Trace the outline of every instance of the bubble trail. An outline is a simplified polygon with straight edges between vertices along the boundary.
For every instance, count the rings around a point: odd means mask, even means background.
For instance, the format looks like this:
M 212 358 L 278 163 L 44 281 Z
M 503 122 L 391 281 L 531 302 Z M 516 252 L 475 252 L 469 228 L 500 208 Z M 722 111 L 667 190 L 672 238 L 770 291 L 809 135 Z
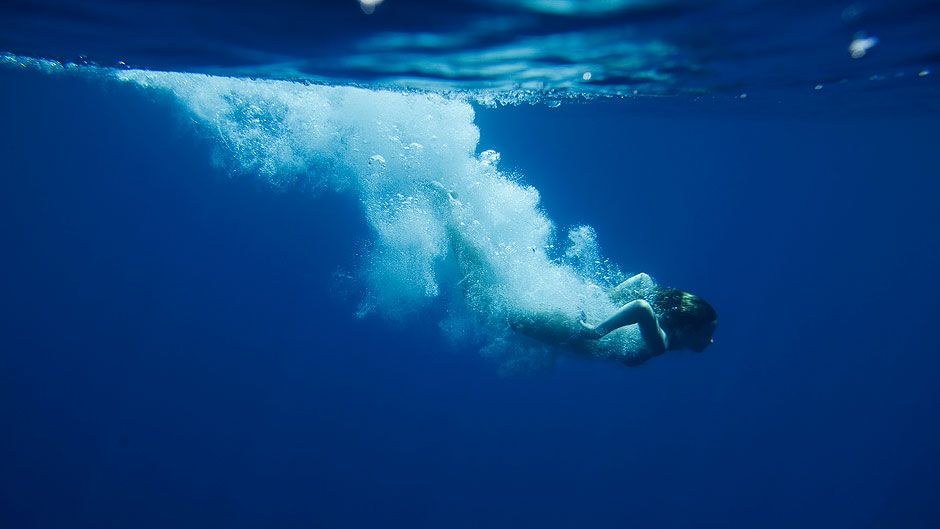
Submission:
M 491 149 L 476 155 L 479 134 L 469 102 L 432 93 L 416 93 L 215 76 L 203 74 L 105 68 L 55 63 L 33 65 L 22 60 L 17 63 L 56 75 L 65 73 L 111 79 L 171 95 L 201 130 L 215 140 L 214 164 L 234 174 L 252 174 L 273 189 L 305 190 L 314 198 L 325 193 L 353 193 L 373 234 L 355 276 L 363 296 L 356 315 L 408 322 L 427 322 L 434 302 L 447 307 L 437 326 L 460 347 L 472 345 L 510 371 L 544 367 L 553 363 L 560 351 L 513 331 L 535 314 L 577 322 L 582 317 L 598 322 L 617 309 L 604 290 L 622 278 L 618 270 L 601 257 L 594 230 L 586 226 L 574 227 L 561 244 L 555 244 L 554 225 L 539 207 L 539 194 L 534 187 L 522 185 L 499 170 L 499 154 Z M 620 358 L 625 350 L 641 348 L 642 338 L 633 326 L 608 335 L 590 353 L 607 358 Z M 450 206 L 437 186 L 443 186 L 460 199 Z M 471 247 L 474 260 L 460 259 Z

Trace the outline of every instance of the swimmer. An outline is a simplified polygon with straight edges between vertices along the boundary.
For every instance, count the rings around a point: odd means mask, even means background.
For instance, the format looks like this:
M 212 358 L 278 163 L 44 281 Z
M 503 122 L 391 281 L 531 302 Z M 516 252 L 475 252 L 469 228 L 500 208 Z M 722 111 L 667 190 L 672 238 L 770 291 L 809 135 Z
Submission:
M 596 325 L 588 324 L 583 315 L 576 317 L 561 311 L 521 312 L 517 309 L 505 309 L 507 325 L 515 331 L 547 344 L 579 353 L 605 358 L 617 358 L 627 365 L 636 366 L 667 351 L 685 349 L 701 352 L 713 342 L 712 337 L 717 325 L 717 313 L 704 299 L 677 289 L 657 287 L 648 274 L 642 273 L 630 278 L 606 292 L 611 301 L 621 307 Z M 464 235 L 455 213 L 462 205 L 454 192 L 436 180 L 428 185 L 433 194 L 441 200 L 449 239 L 463 276 L 461 283 L 465 283 L 467 279 L 484 277 L 487 273 L 486 253 Z M 644 343 L 643 347 L 626 347 L 623 339 L 606 338 L 617 330 L 632 325 L 637 325 Z
M 653 285 L 652 279 L 643 272 L 623 282 L 607 293 L 613 301 L 622 302 L 632 298 L 610 317 L 593 326 L 582 320 L 582 336 L 588 339 L 598 339 L 621 327 L 637 324 L 646 345 L 646 350 L 627 354 L 623 361 L 629 365 L 637 365 L 652 357 L 657 356 L 669 350 L 687 349 L 700 353 L 713 342 L 713 335 L 717 325 L 717 314 L 713 307 L 700 297 L 677 289 L 652 287 L 647 295 L 641 294 L 646 290 L 637 288 L 639 284 Z
M 547 344 L 597 357 L 616 358 L 629 366 L 636 366 L 667 351 L 687 349 L 700 353 L 713 342 L 713 335 L 717 325 L 717 312 L 701 297 L 676 289 L 655 287 L 649 275 L 641 272 L 606 293 L 616 303 L 623 303 L 619 309 L 603 321 L 591 326 L 583 317 L 577 320 L 560 312 L 547 313 L 509 314 L 509 326 L 518 332 Z M 615 330 L 636 324 L 646 347 L 622 349 L 622 342 L 601 340 Z M 649 288 L 636 288 L 644 283 Z

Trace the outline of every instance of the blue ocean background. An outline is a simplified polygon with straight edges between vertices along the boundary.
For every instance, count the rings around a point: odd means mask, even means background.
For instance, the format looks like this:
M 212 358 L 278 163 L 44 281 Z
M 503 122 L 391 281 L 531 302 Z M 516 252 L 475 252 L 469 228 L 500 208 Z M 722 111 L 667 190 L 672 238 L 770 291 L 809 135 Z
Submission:
M 0 67 L 0 526 L 13 528 L 316 527 L 888 527 L 931 528 L 940 524 L 940 355 L 940 207 L 940 138 L 935 47 L 911 61 L 903 83 L 817 100 L 774 84 L 772 102 L 737 84 L 703 99 L 676 91 L 644 99 L 618 97 L 503 106 L 473 102 L 480 146 L 501 153 L 500 169 L 539 189 L 542 209 L 559 229 L 590 223 L 610 261 L 704 296 L 720 314 L 715 343 L 702 354 L 672 351 L 637 368 L 564 355 L 551 367 L 507 374 L 474 343 L 456 344 L 442 336 L 438 322 L 447 307 L 435 302 L 402 321 L 360 312 L 361 286 L 341 280 L 345 271 L 355 269 L 372 234 L 355 193 L 273 189 L 250 174 L 234 174 L 212 163 L 218 143 L 169 97 L 90 75 L 47 74 L 28 67 Z M 68 60 L 70 42 L 41 36 L 24 45 L 8 24 L 2 42 L 9 52 Z M 138 53 L 135 67 L 173 69 L 165 55 Z M 901 13 L 898 18 L 929 27 L 937 20 Z M 763 75 L 758 67 L 743 65 L 735 76 Z M 191 54 L 177 69 L 200 72 Z M 62 21 L 42 12 L 29 20 Z M 101 64 L 114 59 L 102 47 Z

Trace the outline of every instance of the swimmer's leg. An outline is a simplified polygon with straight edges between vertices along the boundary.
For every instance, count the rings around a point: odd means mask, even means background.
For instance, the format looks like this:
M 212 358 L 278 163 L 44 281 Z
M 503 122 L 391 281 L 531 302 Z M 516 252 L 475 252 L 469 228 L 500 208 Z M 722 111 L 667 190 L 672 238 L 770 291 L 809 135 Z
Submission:
M 645 273 L 639 273 L 629 278 L 610 290 L 608 294 L 613 300 L 623 302 L 632 299 L 640 299 L 644 297 L 644 293 L 650 290 L 655 284 L 650 276 Z

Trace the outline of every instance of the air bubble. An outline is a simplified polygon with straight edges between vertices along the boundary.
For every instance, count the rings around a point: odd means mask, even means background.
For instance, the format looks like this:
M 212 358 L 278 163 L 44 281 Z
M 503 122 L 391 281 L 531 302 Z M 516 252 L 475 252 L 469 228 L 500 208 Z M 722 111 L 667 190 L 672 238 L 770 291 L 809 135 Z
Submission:
M 855 59 L 859 59 L 865 56 L 871 48 L 873 48 L 879 41 L 877 37 L 862 37 L 858 36 L 850 44 L 848 49 L 852 58 Z

